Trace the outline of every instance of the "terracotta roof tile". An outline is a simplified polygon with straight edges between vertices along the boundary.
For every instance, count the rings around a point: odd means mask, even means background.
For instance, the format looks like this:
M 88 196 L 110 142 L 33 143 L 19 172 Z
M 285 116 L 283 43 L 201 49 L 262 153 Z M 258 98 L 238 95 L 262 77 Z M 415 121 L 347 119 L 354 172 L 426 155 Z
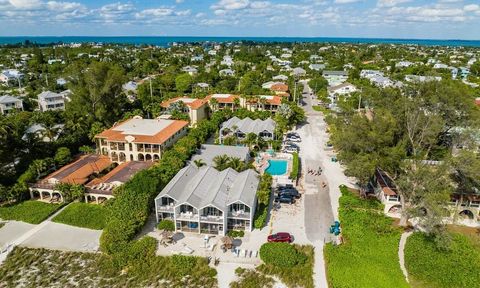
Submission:
M 176 97 L 165 101 L 160 104 L 162 108 L 167 108 L 173 103 L 179 101 L 181 101 L 187 106 L 194 110 L 199 109 L 209 101 L 206 99 L 198 99 L 186 97 Z M 186 101 L 183 100 L 188 100 Z
M 274 91 L 283 92 L 287 92 L 289 89 L 288 85 L 281 83 L 277 83 L 273 85 L 272 85 L 270 89 L 270 90 Z

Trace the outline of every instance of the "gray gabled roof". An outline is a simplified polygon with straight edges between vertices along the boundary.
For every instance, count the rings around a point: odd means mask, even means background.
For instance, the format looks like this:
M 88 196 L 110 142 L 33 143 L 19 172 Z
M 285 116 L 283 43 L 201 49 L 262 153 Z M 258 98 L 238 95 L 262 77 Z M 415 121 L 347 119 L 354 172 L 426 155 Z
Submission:
M 240 201 L 250 207 L 254 207 L 256 199 L 256 193 L 259 182 L 258 175 L 255 171 L 250 169 L 239 173 L 230 168 L 220 171 L 208 166 L 197 167 L 190 164 L 179 171 L 175 176 L 165 187 L 155 199 L 158 199 L 164 196 L 168 196 L 176 200 L 177 205 L 179 204 L 186 203 L 198 209 L 211 205 L 225 212 L 229 204 Z
M 8 103 L 21 102 L 21 100 L 12 96 L 8 95 L 3 95 L 5 96 L 0 96 L 0 103 L 4 104 Z
M 227 128 L 233 131 L 233 127 L 236 126 L 237 130 L 242 132 L 246 134 L 251 133 L 259 134 L 260 132 L 267 131 L 273 134 L 275 129 L 276 124 L 275 121 L 270 118 L 263 120 L 258 119 L 254 120 L 248 117 L 243 119 L 239 119 L 238 117 L 233 117 L 228 120 L 221 125 L 221 129 Z

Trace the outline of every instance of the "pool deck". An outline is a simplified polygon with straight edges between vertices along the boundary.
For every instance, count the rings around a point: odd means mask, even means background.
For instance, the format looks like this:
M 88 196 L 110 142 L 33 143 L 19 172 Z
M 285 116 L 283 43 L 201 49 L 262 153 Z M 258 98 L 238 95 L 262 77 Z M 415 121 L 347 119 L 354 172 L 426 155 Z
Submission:
M 268 153 L 264 152 L 262 153 L 261 154 L 261 158 L 260 162 L 255 161 L 254 164 L 258 171 L 262 174 L 264 174 L 266 170 L 269 166 L 269 160 L 286 160 L 287 162 L 287 170 L 285 174 L 281 175 L 271 175 L 274 177 L 285 177 L 285 176 L 290 174 L 292 165 L 292 161 L 293 157 L 291 154 L 285 153 L 276 153 L 274 157 Z

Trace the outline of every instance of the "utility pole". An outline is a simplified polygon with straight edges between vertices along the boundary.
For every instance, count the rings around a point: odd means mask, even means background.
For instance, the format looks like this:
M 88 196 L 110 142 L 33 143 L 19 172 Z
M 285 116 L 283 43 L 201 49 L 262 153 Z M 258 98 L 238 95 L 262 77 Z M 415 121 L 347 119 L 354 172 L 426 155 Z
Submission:
M 297 82 L 295 78 L 294 81 L 294 96 L 293 99 L 295 103 L 296 101 L 296 96 L 297 86 Z

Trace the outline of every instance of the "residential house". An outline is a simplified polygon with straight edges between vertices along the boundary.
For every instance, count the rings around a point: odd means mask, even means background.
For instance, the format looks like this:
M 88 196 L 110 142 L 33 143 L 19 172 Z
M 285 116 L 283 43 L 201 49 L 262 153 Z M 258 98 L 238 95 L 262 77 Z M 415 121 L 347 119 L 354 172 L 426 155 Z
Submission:
M 234 62 L 231 56 L 227 55 L 226 54 L 223 58 L 223 59 L 220 63 L 221 65 L 225 65 L 229 67 L 231 67 L 234 63 Z
M 335 106 L 338 99 L 338 96 L 348 95 L 352 93 L 357 91 L 357 88 L 352 84 L 346 82 L 336 86 L 330 87 L 328 87 L 328 96 L 331 101 L 331 106 Z
M 5 85 L 9 86 L 10 85 L 16 85 L 21 86 L 21 80 L 23 80 L 24 76 L 24 74 L 19 71 L 15 69 L 5 69 L 7 70 L 3 70 L 0 74 L 0 82 L 1 82 Z
M 442 77 L 438 76 L 428 76 L 410 75 L 406 75 L 405 78 L 406 81 L 411 82 L 426 82 L 437 81 L 441 81 L 442 79 Z
M 188 122 L 180 120 L 154 119 L 144 119 L 141 117 L 137 116 L 119 123 L 95 136 L 98 153 L 109 156 L 112 162 L 121 163 L 129 161 L 152 161 L 159 160 L 165 150 L 171 146 L 187 132 Z
M 39 199 L 44 201 L 57 202 L 63 202 L 63 197 L 62 192 L 58 190 L 56 186 L 61 183 L 68 184 L 77 184 L 82 185 L 89 181 L 93 175 L 100 173 L 109 167 L 112 163 L 107 156 L 99 155 L 93 154 L 95 155 L 86 155 L 50 174 L 46 177 L 33 184 L 29 184 L 30 195 L 32 199 Z
M 223 144 L 223 139 L 229 137 L 234 136 L 241 140 L 245 138 L 248 133 L 253 133 L 264 140 L 274 140 L 275 136 L 274 132 L 275 132 L 276 125 L 275 121 L 270 118 L 263 120 L 258 119 L 254 120 L 248 118 L 241 119 L 237 117 L 233 117 L 223 123 L 220 128 L 219 135 L 219 142 Z
M 258 96 L 243 100 L 245 104 L 244 106 L 249 110 L 254 111 L 258 110 L 265 111 L 269 111 L 275 113 L 281 105 L 282 103 L 282 97 L 277 95 L 258 95 Z
M 240 146 L 216 145 L 202 144 L 199 150 L 197 150 L 196 154 L 192 156 L 190 162 L 193 163 L 197 160 L 200 160 L 208 166 L 214 166 L 214 162 L 213 159 L 217 156 L 226 155 L 230 157 L 237 158 L 241 160 L 246 163 L 250 160 L 250 155 L 248 147 Z
M 288 80 L 288 76 L 280 74 L 281 75 L 277 75 L 272 78 L 274 80 L 286 81 Z
M 204 119 L 208 116 L 208 100 L 204 99 L 200 99 L 185 97 L 177 97 L 165 101 L 160 104 L 162 108 L 167 110 L 172 107 L 170 106 L 177 102 L 182 102 L 184 105 L 184 113 L 188 113 L 191 125 L 194 126 L 200 121 Z
M 414 63 L 409 61 L 401 61 L 395 64 L 396 69 L 397 68 L 406 68 L 411 66 L 415 64 Z
M 235 72 L 233 70 L 228 68 L 229 69 L 223 69 L 219 71 L 219 75 L 222 76 L 234 76 L 235 74 Z
M 171 181 L 164 188 L 155 199 L 156 217 L 158 221 L 165 219 L 173 220 L 175 225 L 175 231 L 220 235 L 226 235 L 229 230 L 236 230 L 253 231 L 253 218 L 257 203 L 256 193 L 259 185 L 259 176 L 252 168 L 241 172 L 237 172 L 229 167 L 221 172 L 210 166 L 197 167 L 191 163 L 179 171 Z
M 23 104 L 22 100 L 12 96 L 8 95 L 2 95 L 4 96 L 0 96 L 0 114 L 5 115 L 13 111 L 22 110 L 23 110 Z
M 231 110 L 235 109 L 235 108 L 237 100 L 240 105 L 241 104 L 241 100 L 239 96 L 238 95 L 228 94 L 213 94 L 203 98 L 208 101 L 211 109 L 214 111 L 226 109 L 230 109 Z M 215 99 L 216 104 L 214 106 L 213 103 L 213 99 Z
M 38 98 L 38 103 L 40 111 L 45 112 L 43 111 L 61 110 L 65 110 L 65 101 L 67 97 L 69 94 L 69 90 L 67 90 L 60 93 L 57 93 L 49 91 L 45 91 L 41 93 L 37 96 Z
M 344 71 L 333 71 L 325 70 L 322 72 L 322 76 L 328 81 L 329 86 L 335 86 L 343 83 L 343 82 L 347 81 L 348 77 L 348 72 Z
M 304 70 L 304 69 L 300 67 L 297 67 L 292 70 L 292 75 L 295 77 L 304 77 L 306 74 L 306 70 Z
M 98 204 L 103 202 L 114 197 L 113 192 L 115 188 L 125 183 L 133 177 L 136 173 L 140 171 L 148 168 L 152 166 L 154 162 L 131 161 L 122 163 L 100 178 L 96 178 L 86 184 L 85 185 L 85 201 L 90 203 L 94 203 Z
M 326 67 L 326 65 L 324 64 L 311 64 L 307 67 L 309 67 L 309 69 L 316 71 L 320 71 L 325 69 Z
M 397 192 L 397 188 L 392 178 L 384 171 L 378 168 L 377 168 L 375 172 L 374 176 L 369 186 L 373 189 L 373 192 L 377 198 L 384 206 L 384 214 L 390 213 L 398 215 L 402 212 L 401 211 L 400 197 Z
M 28 138 L 33 136 L 43 142 L 50 142 L 55 141 L 59 138 L 62 133 L 64 129 L 65 124 L 56 124 L 52 127 L 48 129 L 43 125 L 41 124 L 34 124 L 30 126 L 29 126 L 22 137 L 22 140 L 26 141 Z
M 187 73 L 192 76 L 198 73 L 198 69 L 196 67 L 192 66 L 186 66 L 182 68 L 182 71 Z

